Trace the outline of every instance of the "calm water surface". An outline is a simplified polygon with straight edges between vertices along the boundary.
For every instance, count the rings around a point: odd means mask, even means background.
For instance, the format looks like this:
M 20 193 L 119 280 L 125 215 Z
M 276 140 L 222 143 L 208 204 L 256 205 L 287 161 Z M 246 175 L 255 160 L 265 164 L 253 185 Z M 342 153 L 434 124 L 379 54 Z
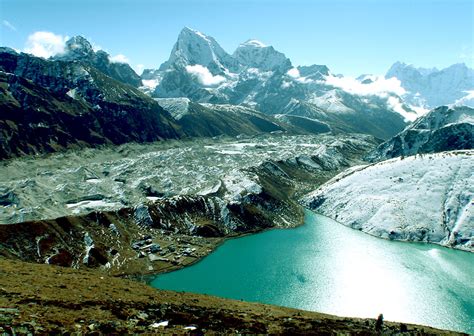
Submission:
M 157 288 L 208 294 L 224 297 L 279 305 L 345 316 L 364 317 L 375 317 L 382 312 L 386 320 L 424 324 L 441 328 L 474 333 L 474 254 L 425 244 L 394 242 L 373 237 L 339 224 L 330 219 L 307 211 L 306 224 L 296 229 L 284 230 L 273 230 L 228 241 L 199 263 L 181 270 L 159 276 L 150 283 Z

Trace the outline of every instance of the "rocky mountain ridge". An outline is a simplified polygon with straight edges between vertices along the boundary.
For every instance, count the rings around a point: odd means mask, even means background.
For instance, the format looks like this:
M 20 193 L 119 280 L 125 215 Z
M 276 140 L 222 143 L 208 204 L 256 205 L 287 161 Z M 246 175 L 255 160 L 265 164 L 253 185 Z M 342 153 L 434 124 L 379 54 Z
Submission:
M 419 154 L 433 153 L 452 150 L 474 149 L 474 109 L 466 106 L 459 106 L 455 107 L 441 106 L 431 111 L 417 120 L 400 133 L 391 139 L 379 145 L 379 147 L 367 156 L 370 161 L 379 161 L 401 156 L 407 156 Z
M 415 68 L 414 66 L 399 62 L 395 62 L 385 75 L 386 78 L 394 77 L 401 81 L 401 86 L 408 92 L 403 96 L 407 102 L 425 107 L 429 109 L 435 108 L 442 105 L 458 104 L 474 106 L 474 70 L 469 68 L 463 63 L 455 64 L 441 70 L 435 69 Z
M 1 159 L 20 155 L 54 151 L 73 146 L 80 147 L 104 144 L 119 144 L 132 141 L 142 142 L 181 137 L 183 133 L 168 112 L 164 111 L 154 100 L 131 86 L 112 79 L 93 67 L 76 61 L 50 61 L 24 54 L 20 54 L 0 49 L 0 66 L 2 85 L 3 118 L 1 124 Z
M 56 55 L 52 57 L 53 60 L 74 61 L 78 61 L 87 64 L 96 68 L 108 76 L 117 80 L 135 87 L 139 87 L 141 84 L 141 77 L 131 68 L 129 64 L 122 62 L 112 62 L 109 54 L 102 50 L 95 51 L 89 41 L 87 41 L 83 36 L 75 36 L 65 42 L 65 49 L 63 53 Z

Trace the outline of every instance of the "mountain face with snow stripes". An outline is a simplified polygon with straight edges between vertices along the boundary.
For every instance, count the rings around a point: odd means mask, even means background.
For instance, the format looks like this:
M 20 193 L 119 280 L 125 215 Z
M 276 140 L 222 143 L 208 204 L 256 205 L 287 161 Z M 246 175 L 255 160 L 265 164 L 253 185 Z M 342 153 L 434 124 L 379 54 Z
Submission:
M 421 105 L 427 108 L 434 108 L 443 105 L 453 104 L 474 106 L 474 70 L 469 68 L 464 64 L 455 64 L 441 70 L 436 69 L 416 68 L 414 66 L 399 62 L 395 62 L 384 77 L 389 78 L 394 77 L 401 81 L 401 85 L 407 92 L 404 98 L 409 104 Z
M 474 109 L 467 106 L 441 106 L 433 110 L 421 117 L 411 124 L 404 130 L 389 140 L 381 144 L 372 152 L 368 156 L 369 161 L 380 161 L 397 157 L 402 157 L 419 154 L 433 153 L 445 151 L 470 149 L 474 149 Z

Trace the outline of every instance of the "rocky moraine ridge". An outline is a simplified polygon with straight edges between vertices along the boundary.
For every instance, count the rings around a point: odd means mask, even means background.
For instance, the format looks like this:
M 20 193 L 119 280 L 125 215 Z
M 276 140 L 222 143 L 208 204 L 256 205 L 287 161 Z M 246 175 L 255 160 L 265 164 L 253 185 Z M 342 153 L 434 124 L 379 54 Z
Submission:
M 273 227 L 290 227 L 302 224 L 303 211 L 296 201 L 298 197 L 343 169 L 360 162 L 360 158 L 377 144 L 371 136 L 300 136 L 268 135 L 236 141 L 231 139 L 204 140 L 195 144 L 183 142 L 143 145 L 123 145 L 118 151 L 105 149 L 89 149 L 71 153 L 32 159 L 17 159 L 2 163 L 1 171 L 10 178 L 1 180 L 2 198 L 0 236 L 1 254 L 10 258 L 75 267 L 98 267 L 111 274 L 150 273 L 187 264 L 210 252 L 223 238 Z M 34 170 L 36 174 L 33 178 L 28 172 Z M 77 162 L 83 162 L 84 166 L 77 166 Z

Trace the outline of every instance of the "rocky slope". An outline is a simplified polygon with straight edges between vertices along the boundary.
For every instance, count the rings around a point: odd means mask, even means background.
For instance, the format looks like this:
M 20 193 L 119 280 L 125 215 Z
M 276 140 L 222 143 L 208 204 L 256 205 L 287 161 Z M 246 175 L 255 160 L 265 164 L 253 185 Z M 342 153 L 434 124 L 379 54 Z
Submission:
M 66 42 L 64 52 L 53 57 L 53 59 L 67 61 L 78 61 L 91 66 L 102 72 L 108 76 L 126 84 L 136 87 L 141 86 L 141 77 L 131 68 L 129 64 L 120 62 L 112 62 L 109 54 L 102 50 L 94 51 L 92 45 L 83 36 L 74 36 Z
M 186 265 L 209 253 L 223 238 L 273 227 L 290 227 L 302 224 L 303 212 L 295 200 L 313 186 L 322 183 L 350 165 L 360 163 L 360 158 L 376 145 L 371 137 L 297 136 L 273 135 L 240 142 L 216 140 L 211 143 L 196 143 L 193 147 L 188 143 L 158 143 L 146 145 L 125 145 L 117 150 L 95 149 L 67 155 L 59 154 L 41 159 L 18 159 L 2 165 L 1 199 L 0 254 L 15 259 L 77 267 L 94 267 L 111 274 L 145 274 Z M 36 177 L 31 177 L 27 170 L 36 171 Z M 202 164 L 211 160 L 214 164 Z M 170 147 L 159 149 L 158 145 Z
M 474 70 L 469 68 L 464 64 L 456 64 L 441 70 L 435 69 L 415 68 L 414 66 L 399 62 L 395 62 L 385 75 L 386 78 L 394 77 L 401 81 L 401 86 L 407 91 L 403 98 L 409 103 L 424 106 L 427 108 L 434 108 L 443 105 L 453 104 L 459 101 L 460 103 L 473 106 L 474 102 Z
M 474 169 L 473 150 L 468 151 L 455 151 L 393 159 L 367 166 L 356 167 L 341 174 L 314 192 L 305 197 L 305 202 L 309 207 L 346 225 L 383 238 L 400 240 L 429 242 L 474 252 L 474 220 L 472 210 L 472 204 L 474 200 L 474 179 L 472 173 Z
M 203 104 L 192 102 L 187 98 L 157 98 L 156 101 L 175 118 L 178 124 L 186 135 L 196 137 L 211 137 L 223 135 L 233 136 L 242 135 L 255 135 L 263 133 L 278 132 L 284 132 L 296 134 L 310 133 L 314 134 L 330 132 L 331 130 L 329 126 L 323 123 L 307 118 L 295 116 L 276 116 L 266 115 L 251 108 L 241 106 L 225 104 Z
M 183 135 L 171 116 L 165 111 L 151 98 L 128 85 L 112 79 L 93 67 L 78 62 L 60 61 L 50 61 L 24 54 L 20 54 L 0 48 L 0 59 L 2 106 L 2 120 L 0 133 L 2 137 L 0 158 L 4 159 L 15 156 L 55 150 L 72 146 L 88 146 L 106 143 L 119 144 L 132 141 L 147 142 L 170 138 L 177 138 Z M 38 135 L 33 141 L 32 135 Z
M 441 152 L 451 150 L 474 149 L 474 109 L 466 106 L 451 107 L 441 106 L 431 111 L 417 120 L 400 133 L 388 141 L 381 144 L 373 152 L 369 154 L 368 159 L 372 161 L 379 161 L 400 156 L 408 156 L 418 154 Z
M 420 335 L 457 335 L 457 333 L 422 326 L 390 322 L 385 322 L 377 329 L 375 319 L 343 318 L 329 315 L 281 307 L 224 299 L 202 295 L 157 290 L 141 283 L 107 276 L 90 271 L 77 270 L 0 259 L 0 332 L 7 335 L 56 334 L 92 334 L 96 335 L 127 334 L 222 334 L 240 333 L 245 334 L 314 334 L 328 335 L 347 334 Z

